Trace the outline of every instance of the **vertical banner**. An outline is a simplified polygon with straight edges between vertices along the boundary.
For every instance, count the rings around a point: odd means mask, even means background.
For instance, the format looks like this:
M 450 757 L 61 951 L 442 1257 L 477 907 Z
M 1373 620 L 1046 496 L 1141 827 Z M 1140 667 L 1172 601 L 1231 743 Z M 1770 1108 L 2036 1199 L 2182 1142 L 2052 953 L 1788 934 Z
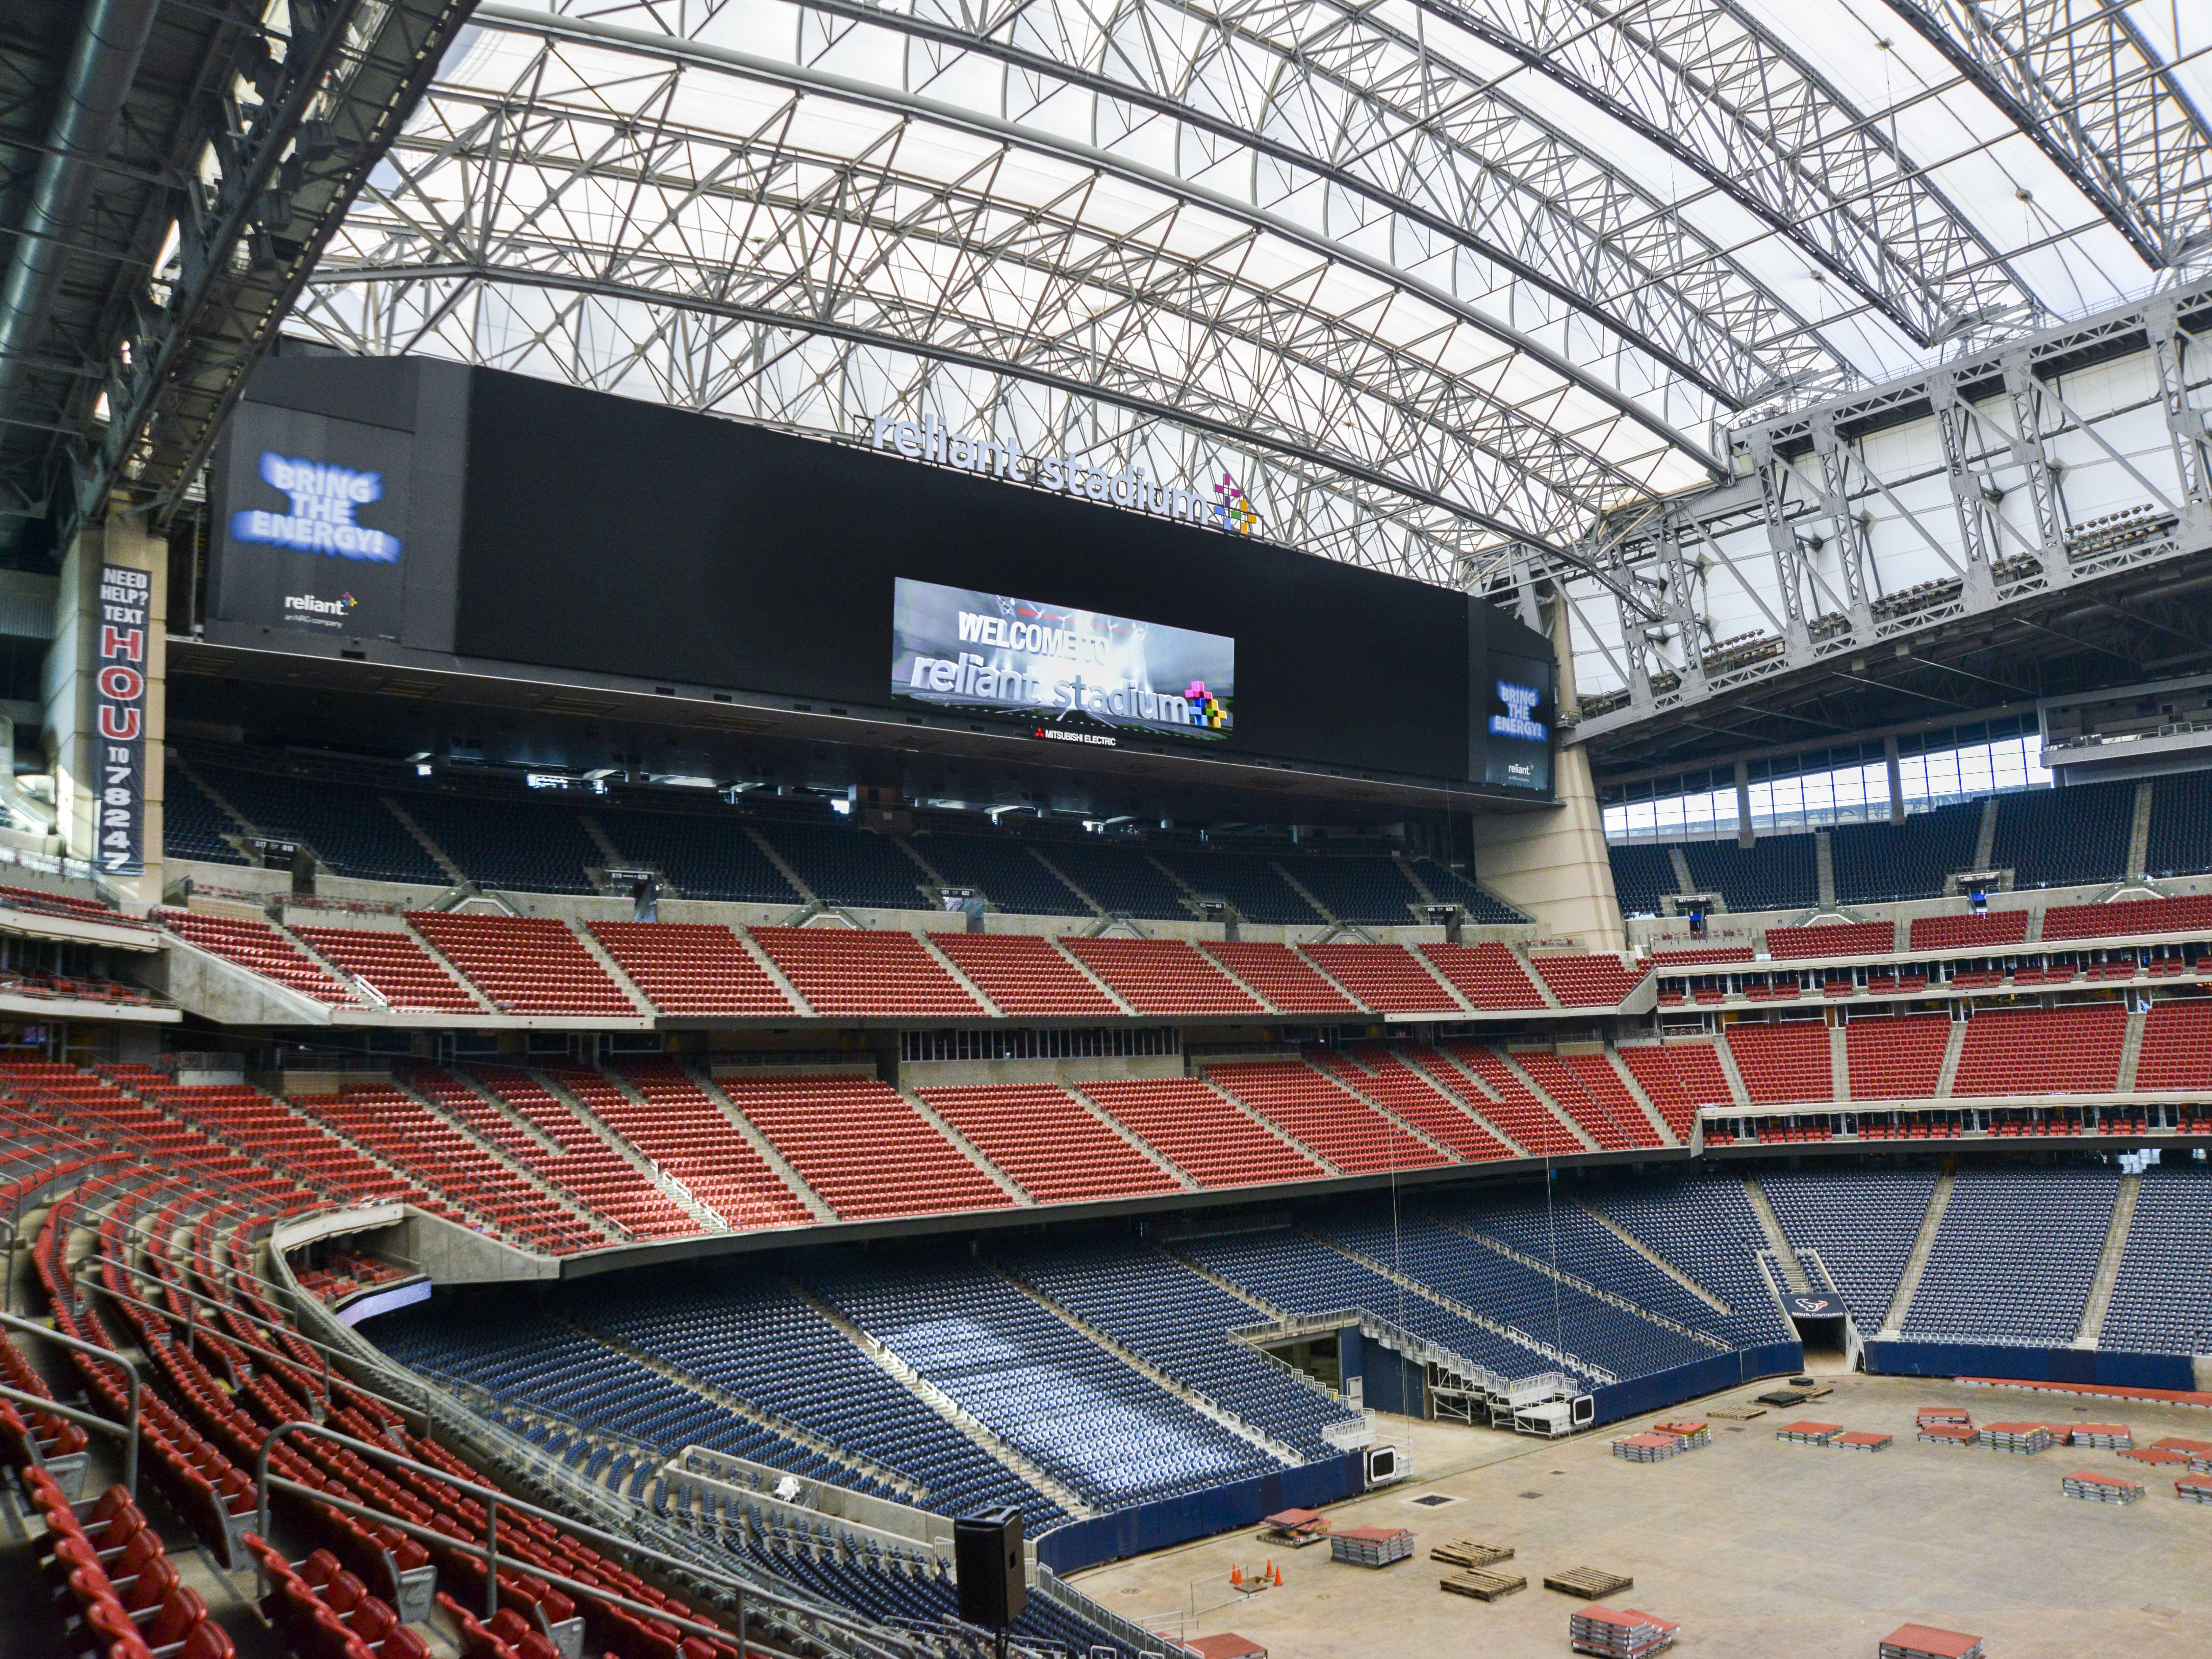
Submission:
M 151 578 L 148 573 L 127 567 L 103 564 L 100 574 L 95 662 L 94 767 L 97 785 L 95 866 L 102 875 L 133 878 L 144 873 L 145 735 Z

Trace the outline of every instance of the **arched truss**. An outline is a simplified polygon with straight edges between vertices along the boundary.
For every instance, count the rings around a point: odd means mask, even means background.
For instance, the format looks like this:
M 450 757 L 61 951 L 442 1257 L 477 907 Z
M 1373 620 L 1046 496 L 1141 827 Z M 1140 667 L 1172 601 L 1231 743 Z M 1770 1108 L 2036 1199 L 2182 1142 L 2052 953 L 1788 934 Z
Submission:
M 494 0 L 323 261 L 301 319 L 337 343 L 368 350 L 428 350 L 847 437 L 877 410 L 922 410 L 1019 442 L 1198 481 L 1237 470 L 1280 538 L 1319 553 L 1480 588 L 1572 566 L 1599 575 L 1631 609 L 1653 616 L 1598 529 L 1619 507 L 1711 482 L 1723 427 L 1925 362 L 1927 351 L 2021 334 L 2045 314 L 2012 251 L 1943 192 L 1942 158 L 1905 153 L 1897 107 L 1963 88 L 2021 126 L 2146 265 L 2115 289 L 2204 252 L 2209 143 L 2185 94 L 2121 12 L 2096 0 L 2024 0 L 2002 21 L 1953 0 L 1888 0 L 1954 67 L 1949 83 L 1858 105 L 1766 23 L 1768 0 L 552 0 L 544 10 Z M 1741 250 L 1760 241 L 1793 253 L 1826 289 L 1796 288 Z M 1678 170 L 1673 188 L 1618 155 L 1632 135 Z
M 852 434 L 860 416 L 915 389 L 898 374 L 853 375 L 850 352 L 886 354 L 1047 389 L 1079 406 L 1051 422 L 1109 438 L 1128 422 L 1079 409 L 1091 403 L 1265 451 L 1302 472 L 1297 500 L 1322 507 L 1328 476 L 1394 523 L 1431 523 L 1421 574 L 1449 580 L 1452 560 L 1501 538 L 1521 538 L 1564 554 L 1610 506 L 1702 478 L 1691 440 L 1472 306 L 1243 204 L 1091 147 L 846 77 L 698 44 L 678 45 L 540 18 L 471 61 L 497 64 L 491 83 L 437 86 L 393 150 L 377 198 L 357 208 L 326 259 L 304 320 L 348 343 L 453 348 L 488 362 L 527 349 L 533 364 L 606 385 L 635 374 L 702 405 Z M 838 375 L 825 383 L 822 351 L 783 347 L 787 373 L 750 370 L 722 338 L 707 370 L 673 361 L 710 322 L 837 343 Z

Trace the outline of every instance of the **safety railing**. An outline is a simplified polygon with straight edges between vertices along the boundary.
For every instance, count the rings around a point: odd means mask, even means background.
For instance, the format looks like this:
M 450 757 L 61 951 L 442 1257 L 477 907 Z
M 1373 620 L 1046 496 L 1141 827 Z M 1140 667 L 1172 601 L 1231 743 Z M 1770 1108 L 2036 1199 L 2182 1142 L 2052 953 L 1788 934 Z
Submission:
M 135 1498 L 137 1490 L 142 1395 L 140 1377 L 135 1364 L 124 1355 L 46 1327 L 11 1313 L 0 1313 L 0 1328 L 27 1334 L 114 1366 L 123 1373 L 127 1392 L 125 1420 L 122 1424 L 25 1390 L 0 1385 L 0 1397 L 124 1442 L 125 1489 Z

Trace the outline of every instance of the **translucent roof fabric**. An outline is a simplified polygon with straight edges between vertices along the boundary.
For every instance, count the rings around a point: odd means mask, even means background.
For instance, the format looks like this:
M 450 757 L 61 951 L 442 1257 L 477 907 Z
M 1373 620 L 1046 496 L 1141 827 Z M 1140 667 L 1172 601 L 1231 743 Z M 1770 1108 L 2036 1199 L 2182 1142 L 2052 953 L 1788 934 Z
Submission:
M 2130 297 L 2212 253 L 2206 99 L 2212 7 L 2021 3 L 1998 19 L 1960 0 L 1276 1 L 863 0 L 485 3 L 319 267 L 299 321 L 349 349 L 439 354 L 847 439 L 889 410 L 1202 488 L 1225 473 L 1249 493 L 1269 539 L 1436 581 L 1463 581 L 1516 544 L 1571 560 L 1605 512 L 1712 480 L 1725 428 L 1740 416 L 1913 371 L 1950 352 Z

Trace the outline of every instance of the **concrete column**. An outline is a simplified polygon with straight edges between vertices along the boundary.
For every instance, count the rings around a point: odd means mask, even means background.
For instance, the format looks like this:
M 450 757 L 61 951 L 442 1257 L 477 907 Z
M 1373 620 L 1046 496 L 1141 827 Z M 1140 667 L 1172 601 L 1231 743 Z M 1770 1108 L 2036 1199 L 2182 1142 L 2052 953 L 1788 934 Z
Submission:
M 1893 734 L 1884 739 L 1884 748 L 1889 799 L 1889 817 L 1893 825 L 1901 825 L 1905 822 L 1907 812 L 1902 787 L 1900 752 L 1897 737 Z
M 55 768 L 56 828 L 69 858 L 93 861 L 96 857 L 100 782 L 96 768 L 94 702 L 98 630 L 101 620 L 98 580 L 103 563 L 143 570 L 151 578 L 145 672 L 147 678 L 143 842 L 145 874 L 135 878 L 109 878 L 108 884 L 127 907 L 142 912 L 161 900 L 163 884 L 162 865 L 167 552 L 164 543 L 150 532 L 144 515 L 118 516 L 82 530 L 64 557 L 57 595 L 56 629 L 44 672 L 41 714 L 45 742 Z
M 1547 935 L 1580 938 L 1591 950 L 1624 950 L 1626 941 L 1603 833 L 1602 815 L 1586 751 L 1580 744 L 1560 744 L 1553 770 L 1557 808 L 1475 816 L 1472 823 L 1477 874 L 1483 884 L 1532 916 Z M 1559 704 L 1568 707 L 1575 696 L 1566 605 L 1553 605 L 1551 631 L 1558 665 Z
M 1744 761 L 1739 760 L 1735 764 L 1735 781 L 1738 820 L 1737 842 L 1740 848 L 1749 848 L 1754 845 L 1755 837 L 1753 823 L 1747 766 Z

